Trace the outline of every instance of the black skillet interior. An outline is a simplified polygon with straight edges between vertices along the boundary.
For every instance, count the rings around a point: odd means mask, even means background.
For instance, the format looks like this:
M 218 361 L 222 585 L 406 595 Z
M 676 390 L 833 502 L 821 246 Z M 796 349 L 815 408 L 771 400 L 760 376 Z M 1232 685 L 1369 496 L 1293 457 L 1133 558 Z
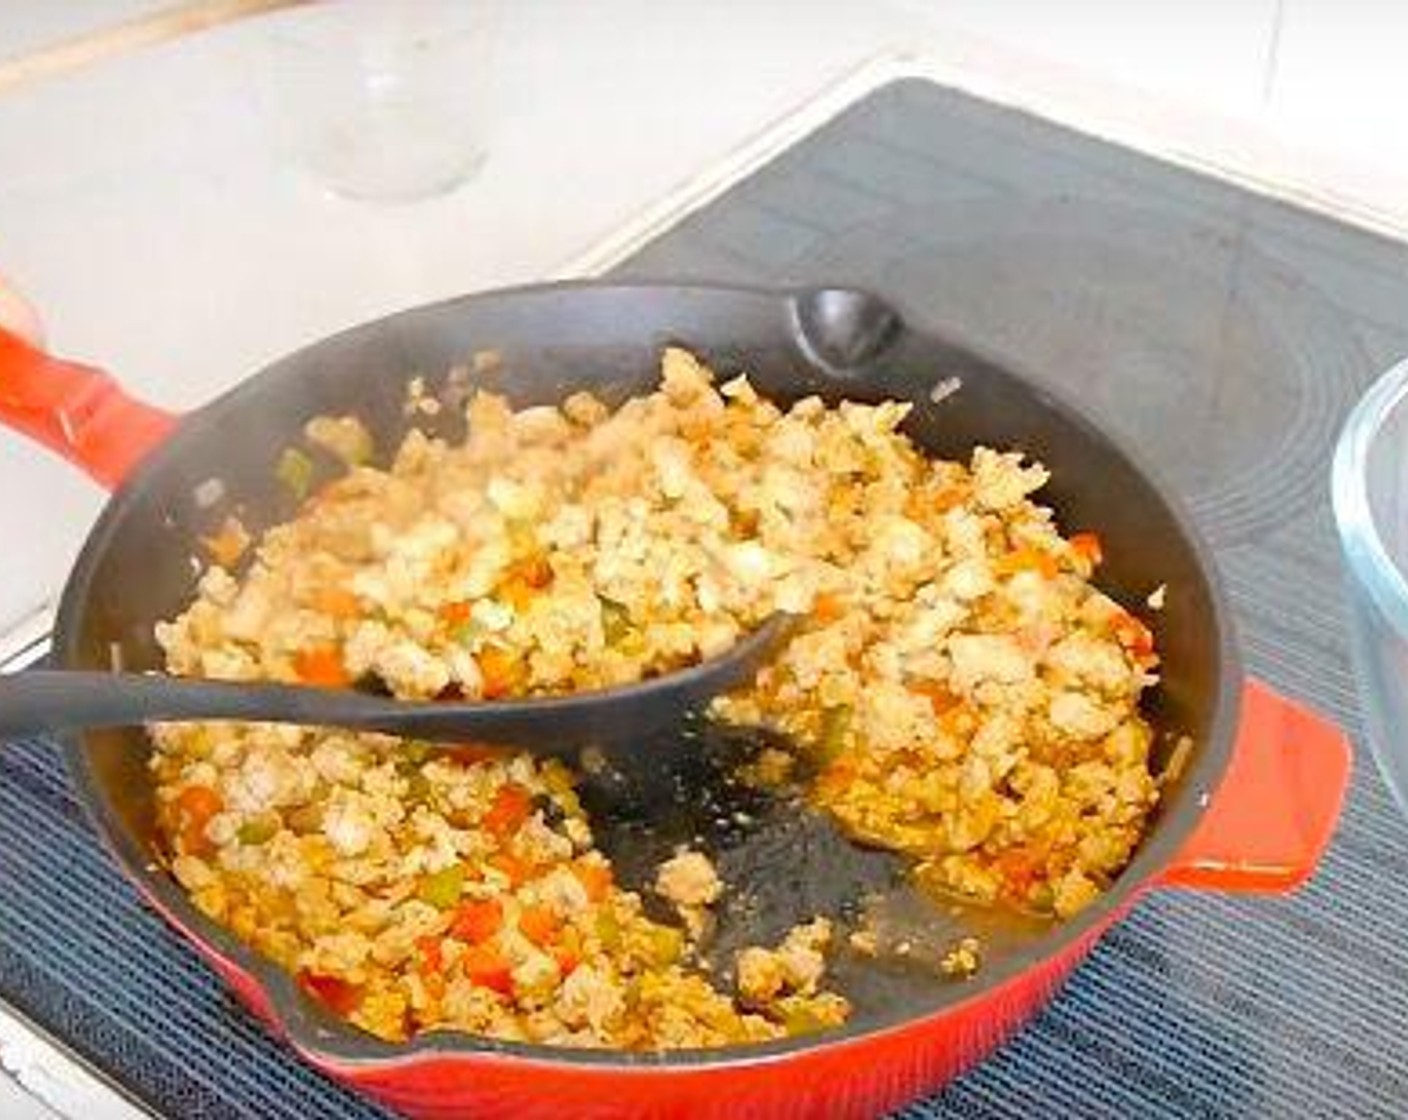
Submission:
M 1239 674 L 1225 612 L 1194 533 L 1139 468 L 1085 420 L 1032 384 L 942 340 L 912 333 L 893 309 L 870 294 L 834 290 L 792 293 L 705 287 L 556 285 L 468 297 L 402 313 L 346 332 L 286 358 L 192 416 L 115 497 L 90 538 L 65 592 L 56 638 L 58 662 L 69 667 L 109 667 L 117 651 L 128 669 L 158 665 L 152 622 L 180 611 L 193 592 L 199 541 L 233 511 L 253 530 L 292 515 L 293 501 L 273 466 L 312 415 L 354 412 L 374 429 L 380 449 L 393 448 L 412 423 L 452 437 L 463 433 L 457 409 L 409 418 L 404 407 L 408 380 L 421 375 L 432 395 L 463 387 L 448 371 L 467 369 L 467 383 L 504 391 L 516 405 L 556 401 L 583 387 L 615 402 L 653 386 L 663 343 L 686 344 L 724 374 L 746 369 L 760 390 L 784 403 L 815 392 L 831 400 L 900 398 L 916 403 L 905 430 L 931 454 L 966 459 L 975 443 L 1022 450 L 1046 463 L 1054 476 L 1044 495 L 1066 531 L 1097 529 L 1106 547 L 1101 586 L 1136 611 L 1160 583 L 1168 587 L 1166 609 L 1153 619 L 1165 668 L 1150 713 L 1164 731 L 1157 762 L 1161 767 L 1175 734 L 1189 734 L 1198 745 L 1193 764 L 1169 790 L 1157 825 L 1117 890 L 1063 930 L 918 900 L 906 889 L 896 860 L 846 843 L 825 821 L 786 800 L 769 799 L 727 782 L 727 761 L 757 748 L 759 737 L 690 726 L 704 747 L 683 772 L 663 772 L 646 796 L 597 783 L 588 790 L 596 831 L 626 882 L 641 882 L 675 842 L 699 843 L 716 854 L 729 887 L 715 948 L 772 939 L 789 925 L 819 912 L 851 916 L 865 897 L 878 895 L 889 926 L 914 944 L 909 959 L 841 958 L 837 973 L 859 1009 L 856 1028 L 923 1014 L 1010 974 L 1087 928 L 1131 886 L 1164 865 L 1186 837 L 1225 765 Z M 77 785 L 126 870 L 182 922 L 238 960 L 250 956 L 191 908 L 164 874 L 151 868 L 152 802 L 142 733 L 109 731 L 68 746 Z M 987 967 L 960 992 L 925 960 L 968 931 L 987 940 Z

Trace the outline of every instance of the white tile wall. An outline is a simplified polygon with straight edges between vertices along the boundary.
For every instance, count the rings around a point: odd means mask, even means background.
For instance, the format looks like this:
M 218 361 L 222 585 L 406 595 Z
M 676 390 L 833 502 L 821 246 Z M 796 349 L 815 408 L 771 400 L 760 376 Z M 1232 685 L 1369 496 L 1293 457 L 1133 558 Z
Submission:
M 1268 130 L 1304 146 L 1308 153 L 1323 152 L 1403 175 L 1408 189 L 1408 4 L 1391 0 L 1279 0 L 1283 5 L 1281 27 L 1268 80 L 1263 119 Z
M 1067 64 L 1129 86 L 1176 97 L 1181 102 L 1222 112 L 1255 110 L 1264 95 L 1264 74 L 1270 55 L 1279 0 L 971 0 L 905 0 L 908 8 L 1035 58 Z
M 1228 135 L 1217 135 L 1219 120 L 1255 139 L 1287 147 L 1297 179 L 1315 179 L 1339 196 L 1404 220 L 1408 213 L 1408 3 L 1398 0 L 975 0 L 895 0 L 900 7 L 953 32 L 977 36 L 1037 65 L 1067 67 L 1073 75 L 1109 84 L 1105 95 L 1114 103 L 1125 90 L 1152 95 L 1168 107 L 1202 114 L 1202 137 L 1180 138 L 1181 147 L 1221 159 Z

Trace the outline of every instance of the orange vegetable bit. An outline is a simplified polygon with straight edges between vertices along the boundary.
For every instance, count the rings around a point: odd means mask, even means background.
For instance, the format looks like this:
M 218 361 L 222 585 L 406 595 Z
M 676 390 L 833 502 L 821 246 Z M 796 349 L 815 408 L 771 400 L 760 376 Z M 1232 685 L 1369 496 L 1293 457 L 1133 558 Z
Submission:
M 907 689 L 912 693 L 926 697 L 929 701 L 935 716 L 942 717 L 962 703 L 962 699 L 951 692 L 945 685 L 929 680 L 912 680 L 906 684 Z
M 553 570 L 549 562 L 544 556 L 536 555 L 523 560 L 514 566 L 514 575 L 532 588 L 540 590 L 550 585 L 554 577 Z
M 438 976 L 443 973 L 444 965 L 441 939 L 434 936 L 428 936 L 418 939 L 415 944 L 419 955 L 420 970 L 423 974 Z
M 483 827 L 502 841 L 514 834 L 527 819 L 533 810 L 532 796 L 520 786 L 510 783 L 500 788 L 488 810 L 480 822 Z
M 512 968 L 509 962 L 498 948 L 492 944 L 470 945 L 461 955 L 460 963 L 466 977 L 474 984 L 507 996 L 513 996 Z
M 817 777 L 815 787 L 817 794 L 824 798 L 840 797 L 858 776 L 853 763 L 845 759 L 841 759 L 826 767 Z
M 506 748 L 477 743 L 469 743 L 449 748 L 443 752 L 446 756 L 463 765 L 469 766 L 487 762 L 499 761 L 507 758 L 511 752 Z
M 550 951 L 558 967 L 561 976 L 566 979 L 581 963 L 583 946 L 580 936 L 574 927 L 568 926 L 563 930 Z
M 343 661 L 340 650 L 334 646 L 320 646 L 299 650 L 294 657 L 294 669 L 300 680 L 306 683 L 324 687 L 345 687 L 350 684 L 350 678 Z
M 485 699 L 497 699 L 512 693 L 519 676 L 516 661 L 509 653 L 495 646 L 487 646 L 478 653 L 476 660 L 483 680 L 482 693 Z
M 505 875 L 510 880 L 510 885 L 516 887 L 532 879 L 537 871 L 537 866 L 530 861 L 507 852 L 498 852 L 488 858 L 488 864 Z
M 1059 573 L 1059 566 L 1055 558 L 1042 550 L 1029 546 L 1023 546 L 1008 553 L 994 562 L 993 567 L 997 574 L 1004 576 L 1011 576 L 1023 571 L 1037 571 L 1045 578 L 1055 578 Z
M 347 1017 L 357 1010 L 363 995 L 363 988 L 340 978 L 314 973 L 304 969 L 298 975 L 299 984 L 309 993 L 340 1017 Z
M 945 710 L 939 717 L 940 726 L 947 733 L 955 737 L 961 737 L 973 730 L 976 722 L 973 710 L 967 703 L 962 701 Z
M 994 862 L 994 868 L 1003 882 L 1004 890 L 1007 895 L 1017 901 L 1025 901 L 1031 888 L 1043 874 L 1044 861 L 1040 853 L 1027 848 L 1020 847 L 1007 850 L 998 856 Z
M 602 862 L 583 860 L 577 860 L 572 867 L 572 871 L 582 885 L 589 901 L 596 903 L 604 901 L 609 895 L 613 882 L 613 875 L 610 866 Z
M 945 487 L 937 492 L 934 497 L 933 508 L 941 513 L 958 507 L 967 501 L 971 493 L 971 488 L 965 485 L 951 485 Z
M 1148 626 L 1135 616 L 1127 612 L 1123 612 L 1112 621 L 1112 632 L 1118 641 L 1138 659 L 1150 657 L 1154 652 L 1154 636 Z
M 1098 566 L 1103 560 L 1103 548 L 1102 543 L 1098 535 L 1092 532 L 1079 532 L 1070 537 L 1069 542 L 1072 549 L 1092 567 Z
M 207 855 L 214 847 L 206 835 L 206 828 L 212 818 L 223 809 L 223 801 L 214 789 L 201 785 L 191 785 L 182 790 L 175 801 L 181 824 L 179 835 L 181 848 L 187 855 Z
M 812 616 L 816 621 L 824 624 L 835 621 L 844 615 L 845 605 L 839 595 L 833 592 L 822 592 L 815 597 L 812 608 Z
M 251 537 L 240 521 L 234 517 L 227 517 L 215 534 L 201 538 L 201 543 L 216 563 L 226 568 L 234 567 L 251 543 Z
M 530 905 L 523 909 L 518 919 L 518 927 L 525 937 L 539 947 L 546 947 L 556 940 L 562 929 L 562 919 L 547 905 Z
M 466 901 L 460 904 L 456 910 L 448 932 L 450 936 L 476 945 L 489 940 L 498 933 L 503 923 L 502 904 L 496 899 Z
M 470 619 L 473 605 L 470 601 L 459 600 L 446 603 L 439 608 L 437 613 L 439 618 L 451 626 L 457 626 L 462 625 Z
M 541 591 L 550 585 L 553 579 L 553 571 L 548 561 L 542 556 L 532 556 L 519 561 L 511 567 L 498 589 L 498 594 L 518 611 L 523 611 L 529 606 Z
M 335 586 L 325 586 L 317 589 L 311 599 L 311 604 L 316 611 L 341 620 L 357 619 L 362 613 L 361 602 L 357 595 L 346 588 Z

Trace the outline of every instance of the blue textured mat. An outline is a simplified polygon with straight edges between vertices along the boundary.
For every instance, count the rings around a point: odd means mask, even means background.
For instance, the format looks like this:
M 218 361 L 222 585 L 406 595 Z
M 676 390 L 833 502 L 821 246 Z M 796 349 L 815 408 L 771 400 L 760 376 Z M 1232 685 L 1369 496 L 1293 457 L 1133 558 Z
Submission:
M 961 336 L 1039 375 L 1065 381 L 1163 463 L 1215 543 L 1242 626 L 1250 669 L 1278 688 L 1305 698 L 1358 734 L 1326 484 L 1332 436 L 1354 396 L 1394 358 L 1408 353 L 1408 249 L 921 82 L 903 82 L 879 91 L 639 254 L 622 272 L 776 282 L 858 282 L 898 295 L 912 316 Z M 1344 823 L 1316 881 L 1292 899 L 1251 899 L 1169 892 L 1152 897 L 1102 943 L 1052 1007 L 981 1068 L 904 1113 L 905 1117 L 1403 1116 L 1408 1113 L 1408 828 L 1362 753 Z M 52 746 L 28 741 L 0 749 L 0 994 L 156 1110 L 178 1117 L 377 1117 L 385 1114 L 309 1071 L 269 1038 L 111 869 L 76 806 Z

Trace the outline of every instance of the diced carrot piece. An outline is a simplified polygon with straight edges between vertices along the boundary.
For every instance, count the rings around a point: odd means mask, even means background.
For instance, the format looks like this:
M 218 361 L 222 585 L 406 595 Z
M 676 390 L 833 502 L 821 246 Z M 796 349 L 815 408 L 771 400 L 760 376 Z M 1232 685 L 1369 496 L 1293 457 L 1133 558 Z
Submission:
M 1092 566 L 1097 566 L 1103 561 L 1103 549 L 1101 541 L 1098 535 L 1092 532 L 1081 532 L 1071 536 L 1069 542 L 1073 550 L 1082 557 Z
M 613 884 L 613 874 L 609 865 L 593 861 L 579 861 L 573 864 L 572 870 L 584 889 L 589 901 L 597 903 L 606 899 Z
M 313 973 L 305 969 L 299 973 L 298 978 L 304 989 L 342 1018 L 354 1013 L 361 1001 L 363 993 L 363 988 L 340 978 Z
M 547 560 L 540 556 L 525 558 L 513 565 L 498 590 L 499 595 L 507 601 L 518 611 L 523 611 L 530 605 L 540 591 L 549 586 L 553 578 L 553 571 Z
M 510 783 L 501 787 L 489 809 L 480 822 L 483 827 L 501 840 L 514 834 L 532 812 L 532 797 L 520 786 Z
M 332 646 L 320 646 L 301 650 L 296 653 L 294 659 L 295 672 L 302 681 L 324 687 L 345 687 L 351 682 L 339 650 Z
M 438 610 L 437 614 L 440 619 L 453 626 L 459 626 L 470 620 L 473 604 L 468 601 L 459 600 L 443 604 Z
M 966 703 L 961 702 L 946 710 L 939 718 L 940 726 L 949 734 L 957 736 L 967 728 L 971 728 L 972 718 L 972 711 Z
M 455 761 L 465 765 L 473 765 L 481 763 L 502 760 L 508 757 L 509 753 L 507 749 L 479 743 L 469 743 L 447 749 L 444 753 Z
M 215 534 L 202 538 L 202 543 L 213 559 L 224 568 L 234 567 L 251 542 L 250 535 L 239 520 L 234 517 L 227 517 Z
M 813 601 L 812 614 L 817 621 L 823 623 L 833 622 L 841 617 L 844 612 L 844 603 L 837 594 L 830 592 L 824 592 L 817 595 Z
M 205 834 L 206 827 L 211 819 L 223 809 L 223 802 L 218 793 L 210 787 L 201 785 L 190 785 L 177 796 L 176 805 L 181 820 L 180 835 L 181 847 L 187 855 L 199 855 L 209 853 L 213 846 Z
M 511 692 L 517 679 L 516 665 L 512 655 L 495 646 L 486 646 L 477 656 L 477 661 L 483 681 L 482 692 L 486 699 L 495 699 L 503 697 Z
M 206 822 L 223 809 L 223 801 L 218 792 L 209 786 L 199 785 L 189 785 L 177 796 L 177 804 L 187 821 Z
M 998 575 L 1010 576 L 1022 571 L 1037 571 L 1045 578 L 1053 578 L 1059 574 L 1059 565 L 1051 555 L 1037 548 L 1025 546 L 1008 553 L 994 562 L 993 566 Z
M 438 975 L 442 973 L 444 967 L 441 938 L 433 936 L 420 937 L 416 942 L 416 947 L 420 955 L 421 972 L 432 975 Z
M 490 944 L 469 946 L 461 955 L 460 960 L 465 975 L 473 984 L 496 991 L 506 996 L 513 995 L 512 971 L 510 964 L 497 947 Z
M 498 852 L 488 858 L 488 864 L 503 873 L 510 880 L 510 885 L 516 887 L 533 878 L 537 869 L 533 863 L 507 852 Z
M 449 935 L 458 939 L 477 944 L 488 940 L 497 934 L 502 925 L 503 916 L 501 903 L 496 899 L 465 901 L 458 906 L 449 930 Z
M 955 485 L 943 488 L 935 495 L 934 508 L 940 512 L 946 512 L 962 504 L 967 500 L 970 492 L 966 486 Z
M 538 594 L 537 590 L 519 578 L 513 576 L 500 585 L 498 589 L 498 595 L 519 613 L 524 612 Z
M 856 777 L 856 771 L 851 763 L 843 759 L 828 766 L 819 774 L 816 783 L 817 792 L 826 797 L 840 796 Z
M 963 702 L 961 698 L 955 695 L 945 686 L 937 682 L 926 680 L 912 680 L 906 686 L 910 692 L 924 696 L 928 699 L 935 716 L 942 716 Z
M 1037 853 L 1025 848 L 1012 848 L 998 856 L 994 863 L 994 867 L 1003 881 L 1008 893 L 1013 897 L 1020 900 L 1026 897 L 1031 887 L 1040 876 L 1042 869 L 1042 861 Z
M 551 584 L 554 574 L 551 566 L 545 557 L 540 555 L 527 558 L 515 565 L 514 574 L 531 587 L 539 590 L 545 588 Z
M 560 933 L 550 951 L 559 968 L 560 975 L 564 978 L 571 974 L 581 963 L 583 947 L 581 938 L 577 930 L 571 926 L 567 926 Z
M 1154 639 L 1151 630 L 1138 618 L 1126 611 L 1117 616 L 1112 624 L 1112 631 L 1118 641 L 1137 657 L 1146 657 L 1154 652 Z
M 361 603 L 357 595 L 345 588 L 336 586 L 324 586 L 316 590 L 312 597 L 312 605 L 315 610 L 338 619 L 354 619 L 361 614 Z
M 545 905 L 531 905 L 524 908 L 519 916 L 518 927 L 525 937 L 539 947 L 545 947 L 556 939 L 562 927 L 562 921 L 552 909 Z

